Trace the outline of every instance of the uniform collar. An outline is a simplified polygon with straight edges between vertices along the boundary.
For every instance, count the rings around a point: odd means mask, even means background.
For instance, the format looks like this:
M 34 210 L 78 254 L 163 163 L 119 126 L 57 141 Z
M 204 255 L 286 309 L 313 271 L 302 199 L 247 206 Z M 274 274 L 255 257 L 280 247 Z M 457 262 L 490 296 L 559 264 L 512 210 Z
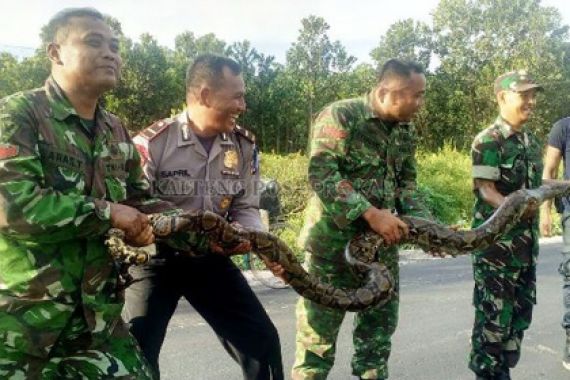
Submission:
M 190 116 L 187 110 L 185 110 L 176 117 L 179 127 L 178 142 L 178 146 L 194 145 L 197 152 L 204 156 L 208 156 L 195 133 L 189 125 Z M 209 154 L 210 160 L 219 154 L 222 150 L 221 146 L 233 146 L 234 144 L 228 133 L 223 133 L 217 135 Z
M 494 124 L 499 130 L 505 139 L 507 139 L 511 136 L 517 134 L 521 134 L 526 132 L 526 124 L 522 126 L 520 131 L 518 131 L 514 130 L 512 126 L 505 121 L 501 116 L 498 116 Z
M 373 105 L 373 92 L 371 91 L 365 95 L 361 98 L 365 106 L 364 109 L 365 117 L 367 120 L 370 119 L 376 119 L 380 120 L 379 116 L 377 114 L 374 110 Z
M 198 143 L 199 141 L 195 133 L 192 129 L 189 124 L 190 120 L 190 116 L 187 109 L 185 110 L 177 116 L 176 119 L 180 127 L 179 129 L 180 131 L 178 139 L 178 145 L 190 145 Z M 226 133 L 221 133 L 216 136 L 216 141 L 223 145 L 234 145 L 230 138 L 230 134 Z
M 45 89 L 49 103 L 50 109 L 50 113 L 58 120 L 62 121 L 73 115 L 79 118 L 79 116 L 61 88 L 51 75 L 45 82 Z M 110 117 L 107 112 L 106 113 L 98 103 L 95 112 L 95 119 L 97 123 L 101 121 L 111 127 L 112 123 Z
M 178 142 L 178 146 L 191 145 L 196 144 L 197 139 L 194 133 L 190 127 L 188 122 L 189 118 L 186 109 L 176 117 L 179 126 Z
M 375 119 L 381 122 L 387 127 L 391 125 L 392 126 L 397 126 L 399 127 L 404 126 L 406 127 L 410 125 L 410 122 L 390 122 L 382 120 L 378 114 L 374 111 L 373 104 L 373 91 L 371 91 L 365 95 L 361 98 L 365 105 L 364 110 L 366 120 Z

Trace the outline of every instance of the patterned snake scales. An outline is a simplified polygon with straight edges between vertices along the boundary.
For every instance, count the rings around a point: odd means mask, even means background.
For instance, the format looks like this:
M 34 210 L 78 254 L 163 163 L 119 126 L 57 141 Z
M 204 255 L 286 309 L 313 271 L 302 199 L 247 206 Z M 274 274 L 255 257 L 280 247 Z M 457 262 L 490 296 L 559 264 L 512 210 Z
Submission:
M 280 239 L 266 232 L 237 229 L 217 214 L 205 211 L 192 211 L 169 216 L 154 214 L 149 217 L 157 240 L 167 242 L 171 234 L 182 231 L 191 231 L 206 235 L 210 241 L 229 247 L 248 239 L 252 246 L 252 251 L 261 257 L 280 264 L 285 269 L 287 281 L 295 291 L 305 298 L 329 307 L 351 311 L 359 311 L 371 306 L 387 302 L 393 294 L 393 278 L 385 266 L 375 262 L 375 254 L 383 242 L 382 238 L 370 230 L 354 237 L 349 243 L 345 251 L 345 257 L 351 268 L 363 279 L 361 288 L 349 289 L 336 288 L 307 273 L 297 260 L 292 250 Z M 424 219 L 410 216 L 399 216 L 409 226 L 409 234 L 404 242 L 413 243 L 427 252 L 444 252 L 453 256 L 468 253 L 475 249 L 483 249 L 491 245 L 518 222 L 528 206 L 537 206 L 543 201 L 557 196 L 570 194 L 570 183 L 553 182 L 535 189 L 517 191 L 509 195 L 489 220 L 476 229 L 456 231 L 438 223 Z M 145 264 L 151 256 L 145 249 L 130 247 L 124 243 L 122 230 L 110 229 L 106 243 L 110 253 L 119 262 L 129 264 Z

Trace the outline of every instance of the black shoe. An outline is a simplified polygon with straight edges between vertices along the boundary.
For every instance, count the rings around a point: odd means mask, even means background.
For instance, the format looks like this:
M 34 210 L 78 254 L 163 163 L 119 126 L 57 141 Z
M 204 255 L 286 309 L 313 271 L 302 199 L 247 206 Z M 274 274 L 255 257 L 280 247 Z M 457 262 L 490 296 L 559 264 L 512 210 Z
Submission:
M 495 380 L 511 380 L 510 373 L 509 369 L 507 369 L 507 370 L 500 373 L 494 376 L 496 377 L 492 378 Z
M 474 380 L 511 380 L 511 378 L 508 369 L 506 372 L 502 372 L 498 374 L 492 375 L 476 375 L 476 379 Z

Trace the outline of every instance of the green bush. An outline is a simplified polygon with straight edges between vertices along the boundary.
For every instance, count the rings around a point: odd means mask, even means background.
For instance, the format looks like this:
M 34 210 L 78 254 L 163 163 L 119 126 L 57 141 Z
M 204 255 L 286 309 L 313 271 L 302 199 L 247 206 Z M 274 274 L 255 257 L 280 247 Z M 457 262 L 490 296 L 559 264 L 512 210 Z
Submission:
M 277 180 L 280 186 L 280 199 L 282 207 L 282 215 L 283 225 L 276 231 L 276 235 L 288 244 L 287 245 L 295 252 L 297 256 L 301 261 L 302 257 L 301 251 L 296 242 L 301 230 L 303 223 L 303 212 L 311 193 L 307 177 L 307 173 L 308 161 L 307 157 L 299 153 L 294 153 L 285 155 L 281 155 L 268 153 L 261 154 L 261 173 L 263 178 L 271 178 Z
M 457 150 L 449 145 L 445 145 L 442 149 L 435 153 L 421 152 L 417 153 L 418 169 L 418 187 L 420 196 L 438 220 L 445 224 L 459 224 L 463 226 L 468 226 L 471 220 L 471 212 L 474 201 L 472 190 L 471 169 L 471 161 L 468 154 Z
M 269 178 L 277 180 L 281 188 L 280 197 L 283 213 L 285 215 L 301 213 L 304 209 L 307 201 L 310 195 L 310 190 L 307 177 L 307 173 L 308 161 L 307 157 L 299 153 L 294 153 L 285 155 L 281 155 L 269 153 L 262 153 L 260 165 L 262 178 L 268 179 Z

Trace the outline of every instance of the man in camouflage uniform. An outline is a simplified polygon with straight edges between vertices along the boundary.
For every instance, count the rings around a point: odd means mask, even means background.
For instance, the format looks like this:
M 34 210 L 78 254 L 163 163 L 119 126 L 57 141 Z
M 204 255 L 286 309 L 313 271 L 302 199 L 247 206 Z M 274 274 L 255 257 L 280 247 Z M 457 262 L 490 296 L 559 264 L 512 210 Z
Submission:
M 415 199 L 416 187 L 415 132 L 409 121 L 422 105 L 426 82 L 422 68 L 414 64 L 390 59 L 382 68 L 376 88 L 363 97 L 335 102 L 323 109 L 314 124 L 309 169 L 309 179 L 315 194 L 309 202 L 303 231 L 306 254 L 306 266 L 309 272 L 339 287 L 356 288 L 360 281 L 345 264 L 343 253 L 347 243 L 355 234 L 371 228 L 383 237 L 389 246 L 378 251 L 376 259 L 388 267 L 394 276 L 398 291 L 398 251 L 395 245 L 407 232 L 407 227 L 394 212 L 430 217 Z M 336 340 L 345 312 L 325 307 L 301 298 L 297 305 L 296 359 L 292 372 L 293 379 L 325 379 L 334 362 Z M 387 363 L 391 348 L 391 337 L 397 326 L 399 301 L 397 295 L 383 306 L 371 308 L 356 314 L 353 334 L 355 353 L 352 362 L 352 373 L 362 379 L 384 379 L 388 377 Z
M 536 209 L 528 209 L 522 220 L 497 243 L 482 251 L 474 251 L 472 257 L 475 286 L 473 300 L 475 308 L 475 319 L 472 336 L 472 348 L 468 367 L 476 373 L 478 379 L 510 379 L 509 370 L 518 363 L 524 331 L 530 326 L 533 306 L 536 302 L 536 262 L 538 254 L 538 221 Z M 474 189 L 476 200 L 472 227 L 477 227 L 490 217 L 507 195 L 521 188 L 534 188 L 540 186 L 542 177 L 541 144 L 525 125 L 531 114 L 536 103 L 536 91 L 541 88 L 525 71 L 508 72 L 496 78 L 494 88 L 500 112 L 495 122 L 476 137 L 472 146 Z
M 563 237 L 562 258 L 559 268 L 559 272 L 562 277 L 563 283 L 562 291 L 564 312 L 562 320 L 562 327 L 565 331 L 565 345 L 563 351 L 563 356 L 562 365 L 568 370 L 570 370 L 570 197 L 562 197 L 556 204 L 556 209 L 560 214 L 563 231 Z M 561 161 L 564 161 L 564 180 L 570 180 L 570 117 L 566 117 L 556 122 L 553 126 L 550 132 L 544 160 L 543 180 L 548 181 L 556 179 Z M 553 202 L 548 200 L 543 203 L 542 212 L 540 223 L 541 234 L 544 236 L 551 236 L 552 221 L 551 212 Z
M 230 59 L 211 55 L 204 55 L 196 59 L 187 71 L 187 109 L 175 117 L 158 121 L 138 134 L 134 140 L 143 158 L 144 170 L 152 185 L 153 195 L 169 201 L 184 210 L 202 209 L 214 212 L 248 229 L 264 230 L 259 213 L 259 176 L 257 150 L 253 134 L 236 124 L 236 119 L 245 109 L 245 86 L 239 65 Z M 207 248 L 197 240 L 194 252 L 203 255 L 192 258 L 189 253 L 161 245 L 157 247 L 158 255 L 148 265 L 132 268 L 131 273 L 136 281 L 126 290 L 125 319 L 131 322 L 131 330 L 155 372 L 159 373 L 159 354 L 169 322 L 181 297 L 185 298 L 211 326 L 229 354 L 241 367 L 244 379 L 254 380 L 279 380 L 283 378 L 279 338 L 275 327 L 240 271 L 227 255 L 249 252 L 250 242 L 232 248 L 221 254 L 212 254 L 209 250 L 220 251 L 220 247 Z
M 100 96 L 116 85 L 121 62 L 118 53 L 118 41 L 98 11 L 83 8 L 65 10 L 57 14 L 44 29 L 52 73 L 43 88 L 12 95 L 0 101 L 0 200 L 2 207 L 0 217 L 0 379 L 100 379 L 105 378 L 150 379 L 150 372 L 136 344 L 120 318 L 122 302 L 117 293 L 117 270 L 104 245 L 104 234 L 111 227 L 122 229 L 131 245 L 148 245 L 154 240 L 146 215 L 117 202 L 142 196 L 149 190 L 139 166 L 139 156 L 126 131 L 115 117 L 96 104 Z

